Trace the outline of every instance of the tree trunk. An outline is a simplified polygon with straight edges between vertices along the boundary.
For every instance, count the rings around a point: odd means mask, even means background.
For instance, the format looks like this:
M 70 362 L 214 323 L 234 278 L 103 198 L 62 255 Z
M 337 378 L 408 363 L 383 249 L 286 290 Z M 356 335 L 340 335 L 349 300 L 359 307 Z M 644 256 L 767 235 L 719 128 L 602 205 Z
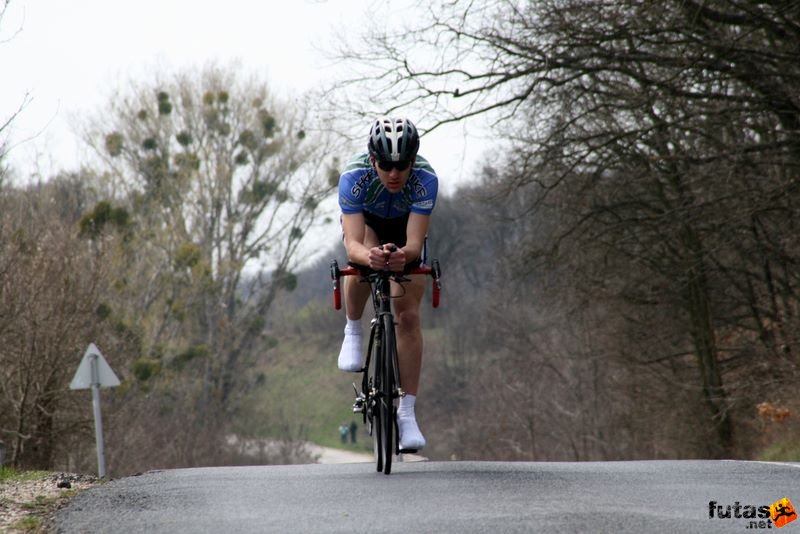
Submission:
M 716 432 L 716 442 L 710 444 L 709 453 L 715 458 L 730 457 L 733 447 L 732 424 L 728 409 L 728 396 L 723 384 L 719 363 L 712 317 L 712 308 L 709 296 L 708 280 L 706 274 L 702 246 L 696 234 L 690 228 L 686 233 L 688 249 L 691 253 L 687 284 L 687 299 L 691 336 L 701 376 L 703 398 L 710 411 L 712 423 Z

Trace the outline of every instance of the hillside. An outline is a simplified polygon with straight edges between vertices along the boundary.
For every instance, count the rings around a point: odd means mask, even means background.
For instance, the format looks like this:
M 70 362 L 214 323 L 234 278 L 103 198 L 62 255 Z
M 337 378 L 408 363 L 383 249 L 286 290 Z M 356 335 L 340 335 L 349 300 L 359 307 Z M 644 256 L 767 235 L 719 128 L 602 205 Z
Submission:
M 240 432 L 251 434 L 255 437 L 307 440 L 319 445 L 331 447 L 342 447 L 338 431 L 340 425 L 355 421 L 360 425 L 356 438 L 364 438 L 360 418 L 352 415 L 353 389 L 351 383 L 359 379 L 360 375 L 341 373 L 336 366 L 336 357 L 339 347 L 344 314 L 318 301 L 312 301 L 293 313 L 285 307 L 286 315 L 280 318 L 273 339 L 274 346 L 261 357 L 254 372 L 258 375 L 256 386 L 247 398 Z M 371 451 L 371 441 L 360 439 L 355 446 L 348 444 L 345 448 Z

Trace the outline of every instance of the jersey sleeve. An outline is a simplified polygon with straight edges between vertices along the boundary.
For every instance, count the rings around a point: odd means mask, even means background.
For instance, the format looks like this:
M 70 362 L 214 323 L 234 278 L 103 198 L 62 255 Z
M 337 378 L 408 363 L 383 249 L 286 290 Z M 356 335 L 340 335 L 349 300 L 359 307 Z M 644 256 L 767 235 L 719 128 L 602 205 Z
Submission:
M 363 212 L 363 195 L 359 195 L 355 185 L 357 181 L 354 176 L 355 172 L 346 172 L 341 175 L 339 180 L 338 197 L 338 201 L 342 214 L 348 214 Z
M 413 186 L 414 194 L 414 199 L 410 208 L 411 212 L 423 215 L 430 215 L 435 207 L 438 191 L 438 178 L 434 172 L 423 169 L 418 169 L 416 173 L 418 180 Z
M 351 159 L 340 176 L 338 187 L 338 201 L 342 214 L 362 213 L 364 207 L 365 189 L 365 181 L 368 167 L 364 163 L 365 159 L 362 154 Z

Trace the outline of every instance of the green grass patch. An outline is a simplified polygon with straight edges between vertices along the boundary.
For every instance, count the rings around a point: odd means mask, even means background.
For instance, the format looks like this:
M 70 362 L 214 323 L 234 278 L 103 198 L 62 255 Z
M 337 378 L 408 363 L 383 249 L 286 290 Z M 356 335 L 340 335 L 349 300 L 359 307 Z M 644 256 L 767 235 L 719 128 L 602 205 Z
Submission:
M 10 467 L 0 467 L 0 483 L 15 481 L 26 481 L 37 480 L 45 477 L 48 473 L 44 471 L 27 471 L 29 470 L 19 471 Z
M 783 441 L 770 444 L 758 457 L 757 460 L 768 461 L 800 461 L 800 444 L 796 441 Z
M 42 518 L 38 516 L 34 515 L 28 515 L 19 520 L 12 525 L 12 529 L 19 531 L 28 532 L 35 532 L 39 530 L 42 524 Z
M 360 388 L 361 374 L 340 372 L 336 362 L 341 343 L 341 327 L 337 327 L 330 330 L 298 333 L 285 332 L 275 336 L 276 343 L 269 348 L 255 371 L 260 377 L 257 386 L 247 396 L 235 424 L 235 432 L 243 437 L 269 439 L 306 440 L 322 446 L 372 453 L 372 444 L 361 415 L 351 413 L 355 395 L 352 384 L 356 383 Z M 354 420 L 357 425 L 357 444 L 342 443 L 339 432 L 340 424 L 350 425 Z M 423 334 L 429 349 L 434 350 L 445 333 L 440 329 L 426 329 Z
M 319 445 L 360 451 L 371 450 L 371 442 L 365 439 L 361 417 L 351 413 L 354 394 L 351 383 L 360 381 L 360 374 L 343 373 L 337 369 L 336 360 L 341 340 L 327 332 L 302 338 L 295 336 L 282 338 L 257 371 L 264 376 L 259 385 L 248 397 L 241 417 L 237 422 L 238 434 L 271 439 L 294 439 L 307 440 Z M 358 424 L 358 444 L 341 444 L 338 428 L 343 423 L 349 425 L 353 420 Z
M 26 510 L 30 512 L 38 512 L 45 511 L 54 505 L 58 501 L 58 497 L 49 497 L 41 495 L 36 495 L 34 500 L 22 504 L 21 507 Z

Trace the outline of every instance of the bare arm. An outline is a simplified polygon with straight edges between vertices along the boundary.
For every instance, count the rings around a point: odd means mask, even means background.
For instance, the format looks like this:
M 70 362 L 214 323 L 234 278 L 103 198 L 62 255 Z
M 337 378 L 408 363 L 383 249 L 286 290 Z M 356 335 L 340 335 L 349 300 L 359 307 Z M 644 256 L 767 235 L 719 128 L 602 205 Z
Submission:
M 430 215 L 423 215 L 412 212 L 409 216 L 407 227 L 407 239 L 406 244 L 402 249 L 405 254 L 405 262 L 409 263 L 420 258 L 422 254 L 425 238 L 427 234 L 430 220 Z
M 353 214 L 342 214 L 342 226 L 344 237 L 344 243 L 348 259 L 353 262 L 363 265 L 369 265 L 370 247 L 365 243 L 366 239 L 366 226 L 365 219 L 362 213 L 357 213 Z
M 420 258 L 429 224 L 430 216 L 411 213 L 408 220 L 406 245 L 392 253 L 375 243 L 368 242 L 365 219 L 362 213 L 342 215 L 342 225 L 346 252 L 349 260 L 355 263 L 368 266 L 374 269 L 381 269 L 385 262 L 389 262 L 393 271 L 401 271 L 404 265 Z

